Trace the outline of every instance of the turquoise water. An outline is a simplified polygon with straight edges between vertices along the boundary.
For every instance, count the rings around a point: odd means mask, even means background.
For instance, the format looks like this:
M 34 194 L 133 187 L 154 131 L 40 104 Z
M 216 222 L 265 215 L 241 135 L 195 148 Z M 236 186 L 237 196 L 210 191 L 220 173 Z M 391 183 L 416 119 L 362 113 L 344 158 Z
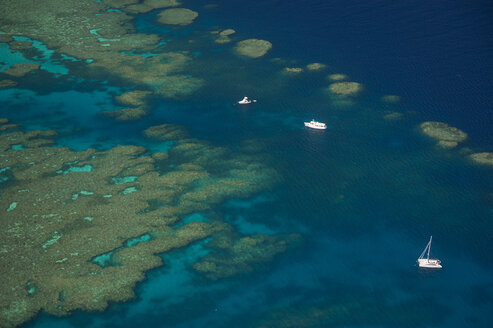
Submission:
M 97 115 L 100 111 L 119 109 L 112 101 L 113 95 L 124 91 L 120 85 L 103 80 L 85 80 L 60 71 L 44 76 L 44 84 L 28 83 L 28 87 L 0 90 L 0 115 L 29 129 L 55 129 L 61 133 L 56 143 L 79 151 L 89 148 L 108 149 L 119 144 L 141 145 L 153 152 L 166 151 L 173 145 L 146 140 L 140 132 L 153 125 L 169 123 L 185 126 L 193 137 L 235 149 L 252 139 L 267 150 L 262 160 L 281 174 L 279 184 L 250 198 L 228 200 L 209 213 L 196 213 L 184 219 L 185 223 L 218 217 L 232 225 L 239 235 L 299 233 L 304 241 L 268 262 L 255 264 L 253 272 L 211 281 L 192 269 L 192 264 L 211 252 L 208 239 L 163 255 L 164 266 L 147 273 L 147 279 L 136 287 L 137 299 L 123 304 L 113 304 L 103 313 L 77 312 L 65 319 L 41 314 L 25 327 L 336 327 L 492 327 L 493 319 L 490 313 L 493 302 L 493 169 L 472 164 L 458 150 L 465 146 L 475 151 L 493 151 L 491 76 L 493 48 L 491 16 L 493 9 L 487 2 L 436 1 L 432 3 L 376 1 L 365 3 L 358 1 L 217 1 L 218 7 L 206 9 L 200 1 L 186 1 L 183 5 L 199 12 L 199 19 L 188 27 L 170 29 L 154 23 L 155 12 L 137 16 L 135 23 L 139 32 L 160 34 L 173 51 L 194 37 L 196 64 L 189 74 L 207 79 L 206 86 L 185 100 L 159 100 L 153 103 L 151 115 L 137 122 L 121 123 Z M 213 45 L 199 31 L 235 28 L 237 40 L 254 37 L 271 41 L 275 47 L 263 58 L 248 61 L 233 55 L 231 44 Z M 417 125 L 430 120 L 443 121 L 468 133 L 470 138 L 458 149 L 441 149 L 418 132 Z M 321 90 L 329 84 L 326 74 L 344 73 L 365 86 L 365 92 L 348 107 L 335 102 Z M 444 268 L 436 272 L 418 271 L 414 263 L 432 234 L 434 238 L 433 253 L 442 260 Z M 280 57 L 295 68 L 317 61 L 329 65 L 327 70 L 288 76 L 280 72 L 284 66 L 271 60 Z M 306 130 L 302 122 L 314 118 L 328 123 L 327 131 Z M 20 59 L 0 45 L 0 61 L 10 64 Z M 402 102 L 395 105 L 381 103 L 380 97 L 387 94 L 401 95 Z M 246 108 L 234 104 L 246 94 L 259 101 Z M 388 110 L 404 114 L 401 120 L 390 121 L 382 118 Z M 39 61 L 49 62 L 52 54 L 47 52 Z M 70 68 L 70 58 L 60 62 Z

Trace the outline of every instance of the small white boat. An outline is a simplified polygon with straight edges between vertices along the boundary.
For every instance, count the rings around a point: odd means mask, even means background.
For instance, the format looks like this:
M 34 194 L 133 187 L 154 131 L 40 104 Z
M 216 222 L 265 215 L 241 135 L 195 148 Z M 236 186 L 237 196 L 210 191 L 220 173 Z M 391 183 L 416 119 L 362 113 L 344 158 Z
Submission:
M 312 119 L 310 122 L 304 122 L 304 125 L 307 127 L 315 129 L 326 129 L 327 127 L 325 123 L 319 122 Z
M 246 95 L 242 100 L 238 101 L 238 104 L 249 104 L 253 102 L 256 102 L 256 100 L 250 100 Z
M 421 254 L 417 261 L 420 268 L 440 269 L 442 268 L 441 261 L 438 259 L 430 259 L 430 255 L 432 239 L 432 236 L 430 236 L 430 239 L 427 245 Z M 425 255 L 426 253 L 426 257 L 425 259 Z

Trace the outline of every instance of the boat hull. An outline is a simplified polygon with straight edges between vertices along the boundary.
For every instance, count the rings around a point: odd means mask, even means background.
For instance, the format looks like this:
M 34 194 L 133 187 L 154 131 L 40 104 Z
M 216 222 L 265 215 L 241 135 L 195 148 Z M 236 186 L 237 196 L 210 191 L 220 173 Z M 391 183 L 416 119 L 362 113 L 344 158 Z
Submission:
M 316 125 L 306 122 L 304 122 L 304 125 L 307 127 L 314 129 L 318 129 L 323 130 L 327 128 L 326 125 L 320 126 L 322 125 Z
M 436 259 L 418 259 L 418 264 L 420 268 L 439 269 L 443 268 L 442 267 L 440 260 Z

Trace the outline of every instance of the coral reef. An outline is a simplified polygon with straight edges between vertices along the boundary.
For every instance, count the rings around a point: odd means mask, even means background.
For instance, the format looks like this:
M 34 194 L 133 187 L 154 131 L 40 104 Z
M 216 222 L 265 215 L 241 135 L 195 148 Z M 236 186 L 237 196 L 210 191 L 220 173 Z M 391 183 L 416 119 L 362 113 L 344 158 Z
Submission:
M 236 33 L 237 32 L 233 29 L 227 29 L 222 31 L 218 34 L 221 36 L 229 36 Z
M 0 32 L 0 42 L 3 43 L 11 42 L 13 40 L 11 36 L 7 34 L 1 34 Z
M 99 114 L 106 116 L 111 117 L 118 121 L 131 121 L 138 120 L 144 117 L 148 114 L 147 107 L 147 98 L 153 93 L 149 91 L 136 90 L 127 92 L 115 97 L 116 101 L 124 105 L 134 106 L 136 107 L 110 111 L 103 111 Z
M 285 251 L 288 246 L 300 241 L 301 237 L 297 234 L 281 236 L 272 236 L 261 234 L 240 238 L 236 238 L 231 231 L 225 228 L 221 230 L 214 235 L 214 240 L 207 245 L 211 247 L 216 251 L 193 265 L 194 269 L 203 274 L 208 278 L 214 280 L 232 276 L 241 273 L 246 273 L 252 271 L 252 266 L 257 263 L 269 261 L 277 254 Z
M 13 76 L 17 77 L 21 77 L 27 74 L 32 71 L 39 69 L 40 65 L 36 63 L 26 62 L 24 63 L 14 64 L 3 72 L 4 73 Z
M 135 90 L 136 91 L 132 91 L 126 92 L 120 95 L 115 97 L 115 100 L 125 105 L 135 106 L 137 107 L 144 106 L 146 103 L 146 98 L 153 93 L 149 91 Z
M 386 120 L 390 121 L 399 120 L 403 118 L 404 116 L 403 114 L 399 112 L 387 111 L 386 111 L 383 117 Z
M 311 71 L 316 71 L 321 70 L 327 68 L 327 65 L 326 65 L 322 63 L 311 63 L 307 65 L 306 64 L 306 68 Z
M 148 138 L 157 140 L 161 141 L 174 140 L 182 139 L 187 137 L 187 133 L 184 128 L 176 125 L 168 124 L 161 124 L 163 125 L 153 126 L 143 131 L 143 134 Z
M 474 153 L 470 155 L 469 154 L 470 159 L 476 163 L 487 165 L 493 165 L 493 153 L 491 152 L 483 152 L 479 153 Z
M 138 107 L 134 108 L 130 108 L 118 110 L 110 111 L 101 111 L 100 113 L 101 115 L 113 118 L 118 121 L 132 121 L 139 120 L 146 116 L 148 114 L 146 110 L 142 108 Z
M 254 58 L 258 58 L 263 56 L 272 48 L 272 44 L 269 41 L 256 39 L 249 39 L 238 42 L 235 50 L 240 54 L 249 57 Z
M 303 72 L 303 69 L 299 67 L 295 67 L 293 68 L 289 67 L 285 67 L 283 70 L 284 72 L 289 73 L 293 73 L 295 74 Z
M 220 44 L 228 43 L 232 41 L 228 36 L 221 36 L 221 35 L 215 39 L 214 42 Z
M 182 26 L 191 24 L 198 17 L 198 13 L 189 9 L 185 8 L 174 8 L 170 9 L 167 9 L 161 12 L 158 16 L 158 20 L 160 23 L 172 25 L 180 25 Z
M 467 134 L 464 132 L 443 122 L 435 122 L 427 121 L 429 122 L 424 122 L 419 125 L 420 131 L 429 137 L 438 140 L 438 145 L 445 148 L 450 148 L 457 147 L 458 143 L 462 142 L 467 138 Z
M 220 35 L 214 40 L 217 43 L 221 44 L 224 43 L 228 43 L 232 41 L 230 37 L 229 36 L 235 33 L 236 33 L 236 31 L 232 29 L 227 29 L 217 33 L 216 31 L 215 33 Z
M 351 291 L 342 295 L 337 295 L 337 299 L 330 296 L 326 297 L 322 300 L 318 299 L 302 300 L 288 306 L 281 307 L 264 316 L 254 327 L 285 328 L 340 327 L 373 326 L 388 327 L 410 326 L 414 327 L 436 325 L 445 317 L 448 311 L 431 300 L 427 300 L 433 303 L 433 308 L 425 304 L 422 299 L 411 299 L 394 302 L 386 301 L 381 292 L 356 292 Z
M 121 9 L 127 12 L 132 13 L 146 13 L 155 9 L 179 6 L 180 2 L 176 0 L 146 0 L 142 1 L 138 0 L 105 0 L 104 3 L 109 6 L 113 8 Z
M 363 89 L 362 85 L 360 83 L 354 82 L 336 82 L 331 84 L 328 88 L 329 92 L 336 95 L 343 96 L 355 96 L 359 94 Z
M 153 10 L 158 9 L 170 7 L 178 7 L 181 3 L 176 0 L 145 0 L 141 3 L 136 2 L 135 4 L 131 4 L 122 9 L 126 11 L 133 14 L 140 13 L 146 13 Z
M 12 34 L 26 36 L 32 39 L 41 41 L 50 49 L 88 62 L 90 67 L 97 71 L 101 69 L 128 80 L 134 84 L 139 84 L 156 93 L 165 97 L 178 97 L 191 94 L 202 85 L 202 81 L 181 73 L 190 59 L 186 55 L 175 53 L 156 54 L 156 56 L 148 57 L 126 54 L 130 51 L 140 53 L 155 50 L 158 46 L 160 39 L 158 35 L 136 33 L 132 21 L 132 17 L 122 12 L 108 11 L 110 4 L 117 8 L 124 8 L 135 5 L 145 5 L 149 8 L 164 5 L 175 5 L 174 1 L 123 1 L 109 0 L 105 2 L 69 0 L 45 0 L 42 6 L 33 6 L 30 0 L 9 1 L 3 4 L 0 20 L 0 29 L 7 34 Z
M 344 74 L 341 74 L 337 73 L 335 74 L 329 74 L 327 78 L 332 81 L 340 81 L 348 79 L 348 76 Z
M 0 282 L 0 321 L 3 327 L 15 327 L 35 316 L 42 309 L 49 314 L 64 316 L 75 310 L 101 311 L 107 307 L 109 302 L 120 302 L 133 298 L 135 284 L 144 279 L 146 270 L 162 265 L 162 259 L 156 255 L 208 237 L 225 228 L 222 224 L 195 222 L 172 228 L 181 218 L 196 212 L 208 210 L 226 198 L 247 196 L 268 186 L 275 181 L 275 172 L 257 162 L 253 157 L 239 154 L 192 139 L 180 140 L 168 154 L 146 155 L 145 148 L 134 146 L 118 146 L 106 151 L 89 150 L 76 152 L 64 147 L 47 147 L 54 144 L 55 131 L 32 131 L 24 133 L 5 119 L 0 119 L 0 130 L 8 131 L 0 136 L 0 169 L 5 177 L 0 183 L 0 208 L 4 209 L 0 223 L 0 267 L 4 268 Z M 105 254 L 111 254 L 112 265 L 105 265 L 94 260 Z M 242 249 L 253 242 L 244 241 L 236 247 Z M 261 243 L 255 236 L 255 243 Z
M 5 79 L 7 80 L 1 80 L 0 83 L 0 89 L 2 88 L 6 88 L 13 87 L 17 85 L 17 82 L 11 80 Z
M 394 95 L 385 95 L 381 97 L 382 102 L 383 102 L 391 104 L 395 104 L 400 103 L 401 100 L 400 96 Z
M 9 43 L 10 48 L 14 50 L 23 50 L 32 48 L 32 42 L 26 41 L 13 41 Z

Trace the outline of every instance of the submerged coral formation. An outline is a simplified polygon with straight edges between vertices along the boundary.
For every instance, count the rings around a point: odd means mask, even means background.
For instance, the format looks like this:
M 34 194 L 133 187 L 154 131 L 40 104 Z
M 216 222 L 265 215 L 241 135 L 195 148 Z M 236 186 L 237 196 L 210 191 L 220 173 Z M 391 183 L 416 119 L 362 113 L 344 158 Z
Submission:
M 25 63 L 21 63 L 15 64 L 10 67 L 3 72 L 4 73 L 13 76 L 17 77 L 21 77 L 27 74 L 32 71 L 39 69 L 40 65 L 36 63 L 26 62 Z
M 311 71 L 316 71 L 324 69 L 328 66 L 322 63 L 311 63 L 307 65 L 306 64 L 306 68 Z
M 238 42 L 235 48 L 238 53 L 245 56 L 253 58 L 258 58 L 263 56 L 272 48 L 272 44 L 269 41 L 256 39 L 249 39 Z
M 284 70 L 284 72 L 289 73 L 293 73 L 295 74 L 303 72 L 303 69 L 299 67 L 286 67 L 282 70 Z
M 3 43 L 11 42 L 13 40 L 11 36 L 9 35 L 0 33 L 0 42 Z
M 235 33 L 236 33 L 236 31 L 232 29 L 227 29 L 218 33 L 219 35 L 217 39 L 215 39 L 215 42 L 218 43 L 227 43 L 232 41 L 230 37 L 229 36 Z
M 2 88 L 6 88 L 13 87 L 17 85 L 17 82 L 11 80 L 5 79 L 7 80 L 0 80 L 0 89 Z
M 157 49 L 160 39 L 158 35 L 136 33 L 131 17 L 122 11 L 109 11 L 112 5 L 126 9 L 133 5 L 144 5 L 151 8 L 176 4 L 172 1 L 125 1 L 109 0 L 105 1 L 51 0 L 44 1 L 42 6 L 33 6 L 29 0 L 3 2 L 0 18 L 0 29 L 8 35 L 20 35 L 41 41 L 50 49 L 54 49 L 59 53 L 68 55 L 87 62 L 90 67 L 97 71 L 102 69 L 109 73 L 123 78 L 135 84 L 139 84 L 160 95 L 167 97 L 177 97 L 191 94 L 202 85 L 202 81 L 186 74 L 181 74 L 190 58 L 184 54 L 159 52 L 152 56 L 146 57 L 128 53 L 144 53 Z
M 359 94 L 363 89 L 362 85 L 360 83 L 356 82 L 336 82 L 331 84 L 330 85 L 328 89 L 328 90 L 333 94 L 341 96 L 354 96 Z
M 180 2 L 176 0 L 145 0 L 140 2 L 139 0 L 129 0 L 131 1 L 123 0 L 122 1 L 116 0 L 106 0 L 105 3 L 122 9 L 130 13 L 146 13 L 155 9 L 165 8 L 170 7 L 175 7 L 180 5 Z
M 158 16 L 158 20 L 160 23 L 172 25 L 188 25 L 192 23 L 198 17 L 198 13 L 189 9 L 185 8 L 170 8 L 172 9 L 167 9 L 161 12 Z
M 161 124 L 163 125 L 153 126 L 143 131 L 143 134 L 148 138 L 157 140 L 161 141 L 174 140 L 182 139 L 186 137 L 187 133 L 184 128 L 176 125 L 168 124 Z
M 137 108 L 129 108 L 111 111 L 101 111 L 100 114 L 109 117 L 113 118 L 117 121 L 132 121 L 139 120 L 146 116 L 148 114 L 147 111 L 140 107 L 135 107 Z
M 111 117 L 118 121 L 129 121 L 138 120 L 142 118 L 148 114 L 147 109 L 147 97 L 153 93 L 149 91 L 136 90 L 127 92 L 115 97 L 116 101 L 124 105 L 134 106 L 136 107 L 110 111 L 102 111 L 101 114 L 106 116 Z
M 467 138 L 467 134 L 459 129 L 442 122 L 437 122 L 427 121 L 429 122 L 424 122 L 419 125 L 420 131 L 429 137 L 438 140 L 438 145 L 445 148 L 450 148 L 457 147 L 458 143 L 462 142 Z
M 332 81 L 340 81 L 348 79 L 348 76 L 344 74 L 341 74 L 337 73 L 335 74 L 329 74 L 327 78 Z
M 404 116 L 403 114 L 399 112 L 387 111 L 384 114 L 383 118 L 386 120 L 391 121 L 395 120 L 399 120 L 403 118 Z
M 126 92 L 120 95 L 115 97 L 115 100 L 123 104 L 128 105 L 139 107 L 144 106 L 146 103 L 146 98 L 153 93 L 149 91 L 135 90 L 136 91 L 132 91 Z
M 472 160 L 477 163 L 487 165 L 493 165 L 493 152 L 483 152 L 479 153 L 474 153 L 468 156 L 472 159 L 470 160 Z
M 226 29 L 222 31 L 218 34 L 220 35 L 223 36 L 228 36 L 233 34 L 237 32 L 233 29 Z
M 194 269 L 204 274 L 208 278 L 214 280 L 252 271 L 253 264 L 268 261 L 277 254 L 285 251 L 288 246 L 300 240 L 300 235 L 274 236 L 260 234 L 244 237 L 239 239 L 235 238 L 228 229 L 224 229 L 215 234 L 215 239 L 208 245 L 217 251 L 205 257 L 200 261 L 194 264 Z
M 345 327 L 369 326 L 388 327 L 400 327 L 405 326 L 414 327 L 434 325 L 440 322 L 449 311 L 430 300 L 432 307 L 421 299 L 408 299 L 396 301 L 388 301 L 382 297 L 385 293 L 373 290 L 371 293 L 362 291 L 354 292 L 344 295 L 336 294 L 337 298 L 330 295 L 323 299 L 312 299 L 294 302 L 287 306 L 282 306 L 265 315 L 254 327 L 285 328 Z
M 10 48 L 14 50 L 21 50 L 28 49 L 32 48 L 32 42 L 26 41 L 13 41 L 9 43 Z
M 396 104 L 400 102 L 401 100 L 400 96 L 394 95 L 385 95 L 381 97 L 381 100 L 386 103 L 392 104 Z
M 106 151 L 89 150 L 76 152 L 64 147 L 48 147 L 56 133 L 52 131 L 23 132 L 3 118 L 0 122 L 0 130 L 14 131 L 0 135 L 0 169 L 3 178 L 0 183 L 0 206 L 4 211 L 0 225 L 0 267 L 4 268 L 0 282 L 0 321 L 3 327 L 14 327 L 30 319 L 41 310 L 54 315 L 63 316 L 75 310 L 104 310 L 110 301 L 124 301 L 134 297 L 133 289 L 136 283 L 145 279 L 145 271 L 163 264 L 161 258 L 156 255 L 207 237 L 224 228 L 215 223 L 193 222 L 173 228 L 174 224 L 182 218 L 195 212 L 207 210 L 227 197 L 247 196 L 274 182 L 275 173 L 250 156 L 242 155 L 192 139 L 181 140 L 165 155 L 147 156 L 145 148 L 134 146 L 118 146 Z M 111 259 L 110 263 L 95 260 L 106 253 Z

